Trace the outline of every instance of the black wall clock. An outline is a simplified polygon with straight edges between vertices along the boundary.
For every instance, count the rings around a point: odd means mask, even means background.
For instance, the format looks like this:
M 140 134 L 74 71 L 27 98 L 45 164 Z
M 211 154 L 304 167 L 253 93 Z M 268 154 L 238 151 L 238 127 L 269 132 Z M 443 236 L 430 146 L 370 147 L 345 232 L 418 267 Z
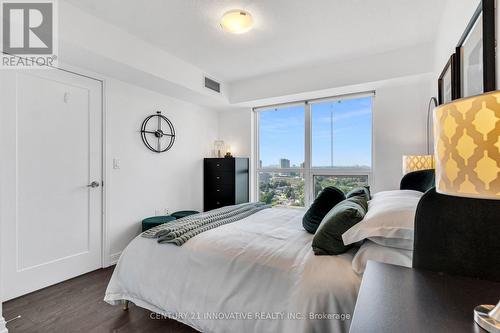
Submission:
M 175 130 L 173 125 L 170 120 L 161 114 L 161 111 L 157 111 L 157 113 L 149 116 L 142 122 L 141 129 L 141 137 L 143 142 L 149 150 L 158 153 L 166 152 L 172 147 L 175 141 Z

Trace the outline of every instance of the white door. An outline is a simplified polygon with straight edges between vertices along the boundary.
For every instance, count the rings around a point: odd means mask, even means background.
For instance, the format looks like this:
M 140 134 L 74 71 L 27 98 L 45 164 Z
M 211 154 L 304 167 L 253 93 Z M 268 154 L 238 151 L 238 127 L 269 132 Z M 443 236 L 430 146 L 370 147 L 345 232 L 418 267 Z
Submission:
M 1 263 L 2 299 L 8 300 L 96 269 L 101 268 L 102 224 L 102 123 L 101 82 L 78 75 L 55 69 L 37 70 L 0 70 L 0 181 Z M 96 187 L 88 187 L 93 181 Z

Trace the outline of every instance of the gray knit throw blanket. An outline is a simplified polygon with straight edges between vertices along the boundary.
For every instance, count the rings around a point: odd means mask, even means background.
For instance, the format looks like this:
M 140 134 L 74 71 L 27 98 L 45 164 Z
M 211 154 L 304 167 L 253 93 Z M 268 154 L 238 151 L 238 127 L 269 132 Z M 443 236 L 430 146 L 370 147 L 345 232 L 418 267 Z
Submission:
M 237 205 L 224 207 L 210 211 L 188 216 L 172 222 L 166 223 L 150 229 L 142 233 L 142 237 L 158 239 L 158 243 L 170 243 L 181 246 L 191 238 L 201 233 L 218 227 L 227 224 L 240 220 L 266 208 L 271 207 L 262 203 L 245 203 Z

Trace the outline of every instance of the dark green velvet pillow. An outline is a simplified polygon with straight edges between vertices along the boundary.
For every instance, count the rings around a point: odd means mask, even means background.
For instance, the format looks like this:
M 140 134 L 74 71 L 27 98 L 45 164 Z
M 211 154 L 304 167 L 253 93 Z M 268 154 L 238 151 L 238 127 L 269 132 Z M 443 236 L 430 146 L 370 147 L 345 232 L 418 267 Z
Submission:
M 316 231 L 322 220 L 329 211 L 336 205 L 341 201 L 345 200 L 345 196 L 343 192 L 335 187 L 327 187 L 321 191 L 308 210 L 305 214 L 303 218 L 303 225 L 304 229 L 310 233 L 314 234 Z
M 312 246 L 315 255 L 337 255 L 346 252 L 352 245 L 345 246 L 342 239 L 342 234 L 363 219 L 367 211 L 368 207 L 367 201 L 364 195 L 349 198 L 336 205 L 323 219 L 313 239 Z
M 365 195 L 366 195 L 367 200 L 370 200 L 371 198 L 369 186 L 364 186 L 366 187 L 357 187 L 353 189 L 346 194 L 346 198 L 350 198 L 354 196 Z

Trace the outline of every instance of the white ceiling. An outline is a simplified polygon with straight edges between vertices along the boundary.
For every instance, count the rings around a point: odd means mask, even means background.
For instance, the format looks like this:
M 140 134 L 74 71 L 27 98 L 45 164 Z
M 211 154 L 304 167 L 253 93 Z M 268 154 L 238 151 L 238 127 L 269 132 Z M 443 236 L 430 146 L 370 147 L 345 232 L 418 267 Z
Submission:
M 74 5 L 129 32 L 198 67 L 220 81 L 234 81 L 269 73 L 320 63 L 345 60 L 433 42 L 446 0 L 230 0 L 67 0 Z M 218 25 L 220 17 L 229 9 L 246 9 L 254 16 L 255 28 L 246 34 L 235 35 L 224 32 Z

